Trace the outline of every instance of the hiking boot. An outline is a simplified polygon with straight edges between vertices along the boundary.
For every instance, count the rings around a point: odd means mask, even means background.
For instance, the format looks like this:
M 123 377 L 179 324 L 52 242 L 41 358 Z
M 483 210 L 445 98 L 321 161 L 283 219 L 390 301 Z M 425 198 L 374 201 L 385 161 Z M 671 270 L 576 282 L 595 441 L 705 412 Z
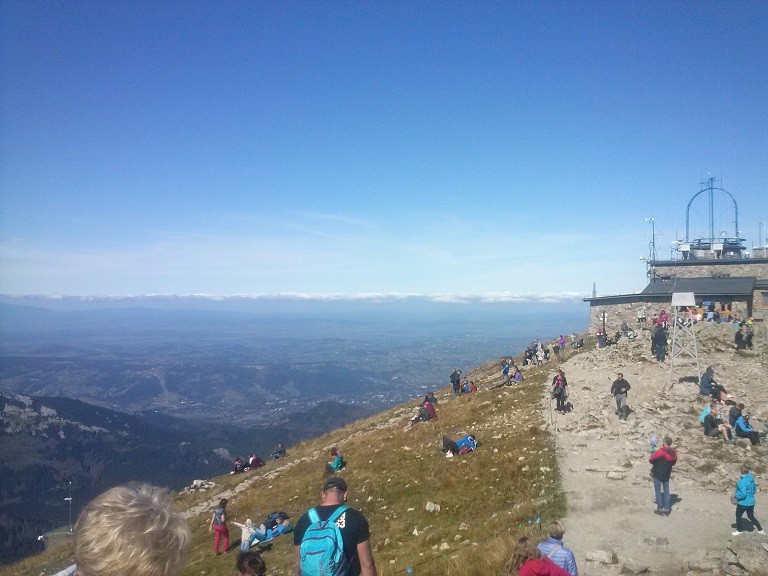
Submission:
M 664 510 L 660 509 L 658 509 L 654 511 L 654 514 L 661 516 L 665 515 L 664 514 Z

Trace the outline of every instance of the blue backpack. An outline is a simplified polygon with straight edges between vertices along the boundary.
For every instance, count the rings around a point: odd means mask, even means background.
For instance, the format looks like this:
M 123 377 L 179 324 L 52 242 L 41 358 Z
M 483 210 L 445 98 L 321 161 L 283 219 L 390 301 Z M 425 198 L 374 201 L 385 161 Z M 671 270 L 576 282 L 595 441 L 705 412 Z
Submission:
M 299 547 L 300 558 L 299 575 L 304 576 L 345 576 L 350 568 L 345 554 L 341 532 L 336 523 L 337 518 L 349 507 L 341 504 L 326 521 L 320 520 L 315 508 L 308 509 L 308 515 L 311 523 L 306 530 Z

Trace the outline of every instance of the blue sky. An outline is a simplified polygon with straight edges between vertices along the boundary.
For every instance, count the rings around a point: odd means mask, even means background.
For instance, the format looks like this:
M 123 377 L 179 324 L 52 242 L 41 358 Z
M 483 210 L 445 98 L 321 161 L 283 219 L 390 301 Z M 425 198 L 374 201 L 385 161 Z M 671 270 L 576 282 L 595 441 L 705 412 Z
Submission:
M 738 200 L 740 232 L 750 246 L 758 242 L 758 223 L 768 219 L 768 4 L 763 2 L 45 2 L 0 1 L 0 293 L 56 295 L 231 294 L 363 294 L 486 295 L 589 294 L 595 281 L 599 295 L 642 290 L 651 229 L 645 218 L 654 216 L 660 255 L 685 231 L 685 207 L 709 172 Z M 694 205 L 691 219 L 706 220 L 706 204 Z M 725 201 L 717 211 L 728 223 L 730 206 Z

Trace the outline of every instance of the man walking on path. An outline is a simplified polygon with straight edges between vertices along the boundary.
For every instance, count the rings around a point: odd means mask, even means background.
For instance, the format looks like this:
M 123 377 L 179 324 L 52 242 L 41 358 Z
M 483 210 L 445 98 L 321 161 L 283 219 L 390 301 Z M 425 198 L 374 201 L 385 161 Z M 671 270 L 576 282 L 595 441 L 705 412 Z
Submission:
M 627 393 L 631 386 L 624 378 L 622 373 L 618 373 L 617 378 L 613 383 L 611 387 L 611 394 L 615 397 L 617 407 L 616 412 L 620 420 L 626 420 L 628 411 L 627 400 Z
M 321 504 L 307 511 L 298 519 L 294 533 L 295 552 L 294 557 L 294 576 L 302 576 L 301 567 L 301 547 L 304 536 L 310 526 L 314 524 L 311 516 L 319 517 L 319 521 L 326 521 L 336 515 L 335 523 L 340 532 L 343 543 L 343 553 L 346 560 L 347 569 L 342 575 L 347 576 L 378 576 L 369 541 L 370 535 L 368 522 L 362 513 L 346 505 L 348 487 L 345 480 L 337 475 L 325 480 L 322 486 L 321 497 Z M 344 510 L 338 515 L 336 510 L 343 506 Z
M 655 512 L 658 515 L 668 516 L 671 510 L 671 495 L 669 489 L 669 482 L 673 465 L 676 463 L 677 457 L 676 451 L 671 446 L 672 440 L 668 435 L 664 439 L 662 447 L 658 449 L 649 457 L 649 461 L 652 465 L 652 473 L 657 509 Z
M 565 531 L 561 523 L 557 520 L 550 522 L 548 529 L 549 537 L 538 544 L 538 548 L 540 552 L 566 571 L 572 576 L 578 576 L 578 572 L 573 552 L 563 544 L 563 538 Z

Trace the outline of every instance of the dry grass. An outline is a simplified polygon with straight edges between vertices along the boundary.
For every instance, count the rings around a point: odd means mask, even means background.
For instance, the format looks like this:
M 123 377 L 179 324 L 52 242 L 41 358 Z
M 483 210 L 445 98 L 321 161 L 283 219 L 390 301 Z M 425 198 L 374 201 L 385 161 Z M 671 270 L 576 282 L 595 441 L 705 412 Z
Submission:
M 209 500 L 217 500 L 225 490 L 234 490 L 228 510 L 231 519 L 257 521 L 273 510 L 286 509 L 294 522 L 303 511 L 318 502 L 328 446 L 339 445 L 350 465 L 342 473 L 349 485 L 349 504 L 365 513 L 371 528 L 371 542 L 380 575 L 398 575 L 411 566 L 415 575 L 498 575 L 514 538 L 525 532 L 543 537 L 541 526 L 565 513 L 565 500 L 560 488 L 552 439 L 545 430 L 540 404 L 547 383 L 557 366 L 556 361 L 526 370 L 524 384 L 514 387 L 491 387 L 501 381 L 498 361 L 483 364 L 467 375 L 479 385 L 480 393 L 453 398 L 445 388 L 438 393 L 438 420 L 410 426 L 408 421 L 419 401 L 407 403 L 290 448 L 288 458 L 254 472 L 217 478 L 216 492 L 178 495 L 174 505 L 183 510 Z M 220 556 L 212 555 L 208 510 L 188 518 L 194 538 L 184 575 L 233 575 L 236 551 Z M 66 544 L 0 571 L 0 575 L 35 576 L 62 568 L 71 556 L 70 544 Z M 269 575 L 292 574 L 292 536 L 281 536 L 264 553 Z M 449 459 L 439 453 L 441 433 L 454 437 L 464 432 L 474 432 L 481 444 L 475 452 Z M 425 508 L 428 501 L 440 504 L 440 512 L 428 512 Z M 257 481 L 238 492 L 238 484 L 255 477 Z M 239 530 L 232 526 L 231 540 L 239 538 Z M 529 522 L 538 516 L 542 523 Z

